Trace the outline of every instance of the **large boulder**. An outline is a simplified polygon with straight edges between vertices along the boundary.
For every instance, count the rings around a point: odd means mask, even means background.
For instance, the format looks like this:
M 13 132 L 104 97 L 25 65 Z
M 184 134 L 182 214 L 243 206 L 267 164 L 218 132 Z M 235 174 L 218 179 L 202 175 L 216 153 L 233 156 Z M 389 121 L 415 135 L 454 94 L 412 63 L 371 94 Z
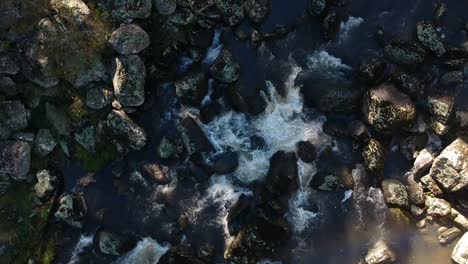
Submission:
M 244 4 L 245 8 L 245 11 L 249 19 L 254 23 L 260 23 L 265 20 L 271 9 L 271 0 L 246 0 Z
M 108 42 L 111 47 L 115 50 L 122 55 L 136 54 L 140 52 L 149 46 L 150 40 L 148 34 L 139 26 L 135 24 L 127 24 L 122 26 L 121 26 L 112 33 L 110 38 Z
M 214 62 L 210 69 L 212 74 L 214 78 L 222 82 L 228 83 L 232 83 L 236 81 L 240 78 L 240 66 L 234 58 L 232 54 L 229 50 L 225 48 L 221 52 Z
M 118 20 L 122 20 L 140 18 L 147 18 L 150 16 L 152 7 L 152 0 L 114 0 L 113 3 L 114 9 L 112 12 L 112 16 Z
M 385 165 L 386 157 L 386 152 L 383 146 L 377 140 L 373 139 L 371 139 L 363 151 L 362 154 L 364 161 L 366 167 L 369 172 L 381 172 L 383 169 Z
M 9 137 L 14 133 L 22 130 L 27 128 L 30 117 L 30 112 L 24 106 L 20 101 L 0 101 L 0 140 L 5 139 Z
M 437 32 L 434 26 L 431 22 L 427 21 L 421 21 L 416 24 L 417 37 L 420 43 L 427 49 L 433 52 L 439 57 L 443 55 L 446 51 L 444 45 L 437 34 Z
M 87 209 L 85 200 L 82 193 L 72 193 L 70 194 L 65 194 L 60 197 L 59 202 L 59 206 L 55 214 L 56 218 L 63 221 L 73 227 L 79 228 L 83 228 L 86 219 Z
M 125 112 L 118 110 L 114 110 L 107 116 L 107 124 L 115 135 L 129 145 L 132 149 L 136 150 L 140 150 L 146 145 L 147 141 L 147 135 L 145 131 L 137 124 L 126 115 Z
M 277 194 L 281 194 L 290 193 L 288 192 L 297 188 L 298 173 L 297 162 L 297 158 L 294 152 L 290 152 L 278 151 L 270 159 L 270 165 L 267 176 L 266 185 L 267 189 L 271 192 Z
M 379 241 L 375 243 L 371 249 L 368 252 L 365 257 L 365 262 L 368 264 L 388 264 L 392 263 L 396 261 L 396 256 L 395 252 L 391 249 L 389 247 L 387 243 L 383 240 L 379 240 Z
M 385 46 L 384 51 L 385 56 L 390 60 L 395 63 L 407 66 L 411 66 L 415 65 L 420 64 L 424 61 L 426 57 L 426 53 L 424 49 L 418 44 L 413 42 L 405 42 L 397 38 L 391 41 Z
M 447 192 L 454 192 L 466 188 L 468 185 L 468 143 L 466 143 L 464 139 L 458 138 L 445 148 L 435 160 L 430 170 L 430 176 L 442 186 Z
M 399 180 L 393 179 L 386 179 L 382 181 L 382 191 L 383 189 L 384 198 L 387 204 L 391 206 L 402 207 L 409 207 L 409 199 L 407 190 L 405 186 Z
M 452 252 L 451 257 L 451 258 L 455 263 L 460 264 L 464 264 L 468 263 L 468 232 L 464 232 L 466 233 L 460 239 L 455 246 Z
M 63 17 L 74 20 L 72 22 L 80 23 L 85 21 L 91 13 L 89 8 L 83 1 L 79 0 L 51 0 L 50 3 L 52 9 Z
M 217 6 L 223 16 L 224 20 L 231 26 L 234 26 L 239 24 L 245 19 L 244 8 L 244 1 L 240 0 L 215 0 L 216 8 Z
M 139 106 L 143 104 L 145 100 L 144 88 L 145 84 L 146 72 L 144 64 L 140 57 L 137 55 L 129 55 L 127 56 L 123 56 L 116 58 L 116 68 L 113 79 L 114 91 L 116 99 L 124 106 Z
M 179 127 L 184 144 L 189 154 L 204 152 L 208 153 L 214 151 L 214 147 L 200 126 L 196 119 L 190 116 L 186 116 L 182 121 Z
M 198 70 L 193 70 L 186 74 L 179 80 L 175 81 L 176 93 L 182 103 L 190 106 L 199 107 L 204 99 L 208 92 L 208 81 L 205 75 L 202 71 Z
M 239 164 L 239 159 L 237 152 L 229 151 L 223 153 L 222 153 L 213 157 L 212 162 L 212 169 L 214 173 L 219 174 L 226 174 L 234 172 L 237 168 Z
M 393 84 L 382 84 L 368 91 L 362 107 L 362 111 L 368 123 L 381 132 L 388 132 L 400 126 L 410 124 L 416 117 L 416 107 L 408 96 L 398 91 L 398 90 Z
M 227 93 L 231 103 L 236 111 L 257 115 L 261 113 L 265 110 L 267 103 L 263 96 L 261 96 L 261 90 L 256 86 L 248 86 L 237 83 L 237 84 L 233 86 L 228 88 Z
M 28 173 L 30 168 L 31 152 L 31 148 L 29 143 L 20 141 L 5 141 L 0 143 L 0 177 L 9 177 L 20 180 L 25 178 Z

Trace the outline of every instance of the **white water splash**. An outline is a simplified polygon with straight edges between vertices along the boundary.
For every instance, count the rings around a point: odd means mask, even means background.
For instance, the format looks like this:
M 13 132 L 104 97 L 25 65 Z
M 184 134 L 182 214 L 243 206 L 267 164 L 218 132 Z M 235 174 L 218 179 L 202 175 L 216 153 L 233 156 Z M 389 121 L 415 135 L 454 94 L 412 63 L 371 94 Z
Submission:
M 220 53 L 223 47 L 223 43 L 222 45 L 221 40 L 222 31 L 223 30 L 219 29 L 215 31 L 213 39 L 212 44 L 208 49 L 205 57 L 203 60 L 203 64 L 209 65 L 213 64 L 213 63 Z
M 356 17 L 350 16 L 346 22 L 342 22 L 340 23 L 339 42 L 342 43 L 347 40 L 355 29 L 359 27 L 360 24 L 364 22 L 364 19 L 360 17 Z
M 350 199 L 353 193 L 353 191 L 351 190 L 346 190 L 344 194 L 344 198 L 340 201 L 343 203 Z
M 348 72 L 353 68 L 343 63 L 341 59 L 333 56 L 324 50 L 315 51 L 315 52 L 307 57 L 308 71 L 316 75 L 326 79 L 343 79 Z
M 151 238 L 144 238 L 143 240 L 139 241 L 135 248 L 114 262 L 116 264 L 154 264 L 158 263 L 159 259 L 166 253 L 170 246 L 162 246 L 156 241 Z
M 88 236 L 84 235 L 81 235 L 78 242 L 75 246 L 72 252 L 72 255 L 70 259 L 69 264 L 80 263 L 80 254 L 82 254 L 87 247 L 91 246 L 92 242 L 93 242 L 94 234 L 92 234 Z

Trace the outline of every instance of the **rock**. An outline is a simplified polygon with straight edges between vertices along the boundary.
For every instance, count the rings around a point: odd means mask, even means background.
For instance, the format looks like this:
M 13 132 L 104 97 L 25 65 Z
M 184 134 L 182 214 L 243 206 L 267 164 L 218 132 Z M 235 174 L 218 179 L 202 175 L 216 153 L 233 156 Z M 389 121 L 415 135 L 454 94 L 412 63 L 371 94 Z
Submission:
M 392 74 L 392 81 L 397 84 L 400 89 L 400 90 L 409 95 L 416 98 L 420 97 L 424 94 L 425 90 L 425 85 L 417 76 L 398 70 Z
M 371 249 L 368 252 L 365 257 L 365 262 L 368 264 L 383 264 L 392 263 L 397 260 L 396 259 L 396 254 L 389 247 L 385 241 L 381 240 L 379 240 L 379 241 L 375 243 Z
M 173 31 L 177 31 L 181 29 L 178 29 L 184 27 L 194 22 L 196 18 L 194 14 L 190 9 L 186 8 L 182 8 L 180 9 L 176 9 L 175 13 L 170 16 L 169 16 L 168 20 L 171 26 L 174 27 Z
M 70 49 L 67 53 L 67 58 L 63 61 L 61 65 L 64 72 L 65 78 L 76 88 L 86 88 L 95 83 L 107 80 L 107 72 L 103 62 L 100 56 L 87 54 L 86 51 L 79 50 L 75 49 Z
M 329 8 L 324 18 L 322 19 L 321 30 L 323 36 L 326 40 L 330 40 L 335 38 L 339 31 L 340 25 L 340 18 L 336 9 L 337 8 Z
M 451 258 L 455 263 L 460 264 L 464 264 L 468 263 L 468 232 L 465 232 L 461 239 L 458 241 L 453 250 L 451 254 Z
M 321 16 L 323 12 L 324 12 L 327 5 L 327 1 L 325 0 L 309 0 L 308 8 L 307 9 L 308 13 L 312 16 L 317 17 Z
M 228 83 L 232 83 L 237 81 L 240 77 L 240 66 L 234 58 L 232 54 L 227 48 L 223 49 L 210 68 L 210 70 L 214 78 L 222 82 Z
M 451 95 L 435 94 L 428 96 L 427 103 L 428 108 L 429 112 L 433 115 L 436 120 L 443 123 L 447 123 L 453 114 L 455 97 Z
M 0 178 L 5 177 L 10 177 L 16 180 L 25 180 L 30 168 L 31 154 L 30 156 L 31 148 L 29 143 L 20 141 L 4 141 L 0 143 Z
M 70 122 L 68 118 L 66 113 L 64 111 L 49 103 L 46 103 L 46 119 L 47 121 L 56 132 L 61 135 L 68 135 L 70 131 Z
M 33 153 L 41 158 L 44 157 L 50 153 L 54 150 L 57 144 L 57 143 L 49 129 L 40 129 L 37 134 L 35 140 L 34 144 Z
M 82 193 L 75 193 L 69 194 L 62 195 L 59 201 L 59 206 L 55 214 L 56 218 L 63 221 L 73 227 L 79 228 L 83 228 L 84 224 L 86 218 L 87 210 L 86 204 Z
M 408 196 L 412 204 L 421 205 L 425 203 L 425 199 L 423 187 L 421 183 L 417 182 L 414 178 L 414 174 L 410 173 L 407 178 L 408 185 L 407 188 L 408 192 Z
M 423 215 L 425 212 L 424 208 L 419 207 L 419 206 L 413 204 L 410 208 L 411 212 L 413 215 L 418 217 L 423 216 Z M 418 226 L 417 224 L 418 228 L 421 228 Z M 420 224 L 422 224 L 421 222 Z
M 140 52 L 149 46 L 150 40 L 148 34 L 139 26 L 135 24 L 127 24 L 120 26 L 117 30 L 113 31 L 108 42 L 111 47 L 116 51 L 122 55 L 136 54 Z
M 237 152 L 230 151 L 226 151 L 228 152 L 225 152 L 215 156 L 212 161 L 213 162 L 212 169 L 215 174 L 219 174 L 219 175 L 232 173 L 236 170 L 239 164 L 239 158 Z
M 15 82 L 9 77 L 1 77 L 0 75 L 0 95 L 3 94 L 9 96 L 13 96 L 17 94 L 18 94 L 18 89 Z
M 75 141 L 83 147 L 90 152 L 94 152 L 95 151 L 96 143 L 96 130 L 94 126 L 92 125 L 91 125 L 83 127 L 76 132 L 74 133 L 74 137 Z
M 138 150 L 142 149 L 147 143 L 147 135 L 145 131 L 137 124 L 128 117 L 123 111 L 119 110 L 114 110 L 107 116 L 107 124 L 111 129 L 114 134 L 121 139 L 133 149 Z
M 450 228 L 442 227 L 438 229 L 438 237 L 439 243 L 443 245 L 448 244 L 449 244 L 452 242 L 462 234 L 461 230 L 459 228 L 455 227 Z
M 177 246 L 174 246 L 169 249 L 159 260 L 157 263 L 164 264 L 174 264 L 178 263 L 189 264 L 202 264 L 207 263 L 207 262 L 195 256 L 196 252 L 195 252 L 191 249 L 181 245 Z
M 182 144 L 175 142 L 166 137 L 163 137 L 158 148 L 158 152 L 160 157 L 163 159 L 167 159 L 178 158 L 183 152 L 184 148 Z
M 223 16 L 225 21 L 231 26 L 234 26 L 239 24 L 243 21 L 245 17 L 244 10 L 244 1 L 240 0 L 215 0 L 215 3 L 218 8 Z
M 15 57 L 11 54 L 7 54 L 0 54 L 0 74 L 5 74 L 14 75 L 18 73 L 19 72 L 19 68 L 18 63 Z
M 79 0 L 51 0 L 50 3 L 51 6 L 54 11 L 59 14 L 63 17 L 71 19 L 73 23 L 74 22 L 81 23 L 85 21 L 91 13 L 88 7 L 83 1 Z
M 404 136 L 401 140 L 399 144 L 399 147 L 400 153 L 404 155 L 407 160 L 412 161 L 416 158 L 416 155 L 418 155 L 420 150 L 422 150 L 426 145 L 428 141 L 428 137 L 427 133 L 417 133 L 413 134 L 409 134 L 408 136 Z
M 265 20 L 271 9 L 271 1 L 269 0 L 246 0 L 244 4 L 245 10 L 245 12 L 250 20 L 254 23 L 260 23 Z
M 365 58 L 361 63 L 359 69 L 359 78 L 364 81 L 368 83 L 376 83 L 382 79 L 386 66 L 385 62 L 378 58 Z
M 375 139 L 371 139 L 368 144 L 364 149 L 362 153 L 366 167 L 366 169 L 370 172 L 378 172 L 382 171 L 385 165 L 386 156 L 386 152 L 382 145 L 376 140 Z
M 352 120 L 348 125 L 348 129 L 350 134 L 355 140 L 364 141 L 368 139 L 370 135 L 369 130 L 365 124 L 360 120 Z
M 102 85 L 97 85 L 92 87 L 87 90 L 86 99 L 86 105 L 90 108 L 97 110 L 101 109 L 111 104 L 112 101 L 114 96 L 112 91 L 106 88 L 106 86 Z
M 266 187 L 271 193 L 280 194 L 289 193 L 290 190 L 295 190 L 297 187 L 298 172 L 297 163 L 297 159 L 294 152 L 290 152 L 278 151 L 270 158 L 270 164 L 267 176 L 266 183 Z
M 439 57 L 443 55 L 446 51 L 444 45 L 438 35 L 432 23 L 427 21 L 421 21 L 416 24 L 417 37 L 420 43 L 427 49 L 433 52 Z
M 60 80 L 58 76 L 58 69 L 54 61 L 47 52 L 46 48 L 42 45 L 37 42 L 38 41 L 33 41 L 26 47 L 22 57 L 21 64 L 22 71 L 25 77 L 29 80 L 45 88 L 49 88 L 58 84 Z
M 154 5 L 159 14 L 164 15 L 170 15 L 174 13 L 177 7 L 177 1 L 175 0 L 154 0 Z
M 311 142 L 307 141 L 299 141 L 296 146 L 296 150 L 297 154 L 302 161 L 308 163 L 312 163 L 315 159 L 317 154 L 316 151 L 315 147 Z
M 114 9 L 112 12 L 112 16 L 117 19 L 122 20 L 140 18 L 147 18 L 150 16 L 152 7 L 152 0 L 117 0 L 113 2 Z
M 2 22 L 0 26 L 0 30 L 2 31 L 7 30 L 16 25 L 24 18 L 23 9 L 22 4 L 21 6 L 18 2 L 10 1 L 3 1 L 1 6 L 0 7 L 0 16 L 2 20 Z
M 93 239 L 93 244 L 97 251 L 104 254 L 118 256 L 122 255 L 131 250 L 136 246 L 137 240 L 131 237 L 125 236 L 101 229 L 95 235 Z
M 456 48 L 448 48 L 446 53 L 441 57 L 442 63 L 442 65 L 452 70 L 461 69 L 465 66 L 465 63 L 468 59 L 468 50 L 467 50 L 463 48 L 459 48 L 455 47 Z
M 463 83 L 464 76 L 463 75 L 463 71 L 459 70 L 461 71 L 453 71 L 447 72 L 440 77 L 440 84 L 441 84 L 446 87 L 450 87 L 455 86 L 459 84 Z
M 426 174 L 432 165 L 435 158 L 433 154 L 428 151 L 427 149 L 422 149 L 424 150 L 420 151 L 414 162 L 411 172 L 414 176 L 415 179 L 419 179 L 425 174 Z
M 454 192 L 465 188 L 468 184 L 468 145 L 462 138 L 458 138 L 445 148 L 435 160 L 430 170 L 430 176 L 442 186 L 447 192 Z
M 33 143 L 35 137 L 34 133 L 25 132 L 21 132 L 12 136 L 13 139 L 20 141 L 28 142 L 29 143 Z
M 428 125 L 431 130 L 435 132 L 434 133 L 440 136 L 447 134 L 450 128 L 448 124 L 441 122 L 431 117 L 428 122 Z
M 34 187 L 34 190 L 37 197 L 41 199 L 46 198 L 47 198 L 54 193 L 56 189 L 58 184 L 58 180 L 56 176 L 51 172 L 48 170 L 41 170 L 36 173 L 37 181 L 37 182 Z
M 382 188 L 384 196 L 386 203 L 392 206 L 401 207 L 409 207 L 409 200 L 408 193 L 405 186 L 398 180 L 394 179 L 386 179 L 382 181 Z
M 196 120 L 192 117 L 188 116 L 183 119 L 179 128 L 185 147 L 189 154 L 204 152 L 208 153 L 214 151 L 214 147 Z
M 452 208 L 451 211 L 451 217 L 453 218 L 453 222 L 455 223 L 460 227 L 465 230 L 468 230 L 468 219 L 462 214 L 456 210 Z
M 390 84 L 384 84 L 369 90 L 363 104 L 362 111 L 368 123 L 381 132 L 388 132 L 391 130 L 400 126 L 410 124 L 416 117 L 416 107 L 408 96 L 398 91 L 394 85 Z
M 0 140 L 9 138 L 12 134 L 21 130 L 27 128 L 30 117 L 30 113 L 24 106 L 20 101 L 4 101 L 0 100 Z
M 426 199 L 425 203 L 427 210 L 427 214 L 431 216 L 437 216 L 441 217 L 449 215 L 451 212 L 451 204 L 446 201 L 442 199 L 438 198 L 431 197 L 427 196 Z
M 439 196 L 444 193 L 442 191 L 437 184 L 432 178 L 429 174 L 424 176 L 420 178 L 420 180 L 424 187 L 430 191 L 434 196 Z
M 426 219 L 422 219 L 416 223 L 416 227 L 420 229 L 424 229 L 426 226 Z
M 188 0 L 188 2 L 190 6 L 193 11 L 198 13 L 203 11 L 208 8 L 214 5 L 214 0 Z
M 411 66 L 415 65 L 420 64 L 425 60 L 426 56 L 425 50 L 416 43 L 412 42 L 405 42 L 397 38 L 396 38 L 392 40 L 391 39 L 390 43 L 385 46 L 384 51 L 385 56 L 394 63 L 399 64 L 406 66 Z
M 183 104 L 184 104 L 196 107 L 200 106 L 204 98 L 208 92 L 208 81 L 204 73 L 200 70 L 193 70 L 183 76 L 182 79 L 175 81 L 176 93 L 177 95 Z
M 122 56 L 115 59 L 116 63 L 116 68 L 113 79 L 114 93 L 117 100 L 124 106 L 139 106 L 143 104 L 145 100 L 144 88 L 145 84 L 146 72 L 144 64 L 140 57 L 137 55 L 130 55 L 126 56 Z
M 164 185 L 169 183 L 170 179 L 168 175 L 169 172 L 169 168 L 165 166 L 159 165 L 161 164 L 151 163 L 145 163 L 140 166 L 140 169 L 143 175 L 159 184 Z

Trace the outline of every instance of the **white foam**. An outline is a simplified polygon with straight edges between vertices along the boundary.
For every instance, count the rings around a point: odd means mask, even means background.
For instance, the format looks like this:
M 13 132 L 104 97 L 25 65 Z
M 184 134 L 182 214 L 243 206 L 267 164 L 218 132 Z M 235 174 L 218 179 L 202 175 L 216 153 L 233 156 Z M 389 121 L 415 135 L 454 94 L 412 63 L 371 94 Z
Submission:
M 122 257 L 115 261 L 115 264 L 154 264 L 158 263 L 159 259 L 166 253 L 170 246 L 162 246 L 156 241 L 151 238 L 147 237 L 140 241 L 138 243 L 135 248 Z
M 87 236 L 83 234 L 82 234 L 79 239 L 78 243 L 75 246 L 72 252 L 72 255 L 69 262 L 71 264 L 76 263 L 80 263 L 80 261 L 79 256 L 84 252 L 85 248 L 90 246 L 92 244 L 94 236 L 94 234 Z
M 350 199 L 353 193 L 353 191 L 351 190 L 346 190 L 344 194 L 344 198 L 340 201 L 343 203 Z
M 207 65 L 209 65 L 213 64 L 213 63 L 220 53 L 223 47 L 223 45 L 221 42 L 221 37 L 222 31 L 223 30 L 219 29 L 215 31 L 213 39 L 212 44 L 208 49 L 205 58 L 203 59 L 203 63 Z
M 353 31 L 361 25 L 364 21 L 364 19 L 360 17 L 356 17 L 350 16 L 346 22 L 342 22 L 340 23 L 339 42 L 341 43 L 347 40 Z
M 352 69 L 349 65 L 344 64 L 340 58 L 335 57 L 324 50 L 315 51 L 315 52 L 307 57 L 308 71 L 319 76 L 323 78 L 332 79 L 343 79 L 346 73 Z
M 303 190 L 299 190 L 290 198 L 289 203 L 289 210 L 287 214 L 286 213 L 286 218 L 290 224 L 295 234 L 299 234 L 307 230 L 313 223 L 317 216 L 317 213 L 311 211 L 307 209 L 309 206 L 309 198 L 311 194 L 311 190 L 312 189 L 308 188 Z

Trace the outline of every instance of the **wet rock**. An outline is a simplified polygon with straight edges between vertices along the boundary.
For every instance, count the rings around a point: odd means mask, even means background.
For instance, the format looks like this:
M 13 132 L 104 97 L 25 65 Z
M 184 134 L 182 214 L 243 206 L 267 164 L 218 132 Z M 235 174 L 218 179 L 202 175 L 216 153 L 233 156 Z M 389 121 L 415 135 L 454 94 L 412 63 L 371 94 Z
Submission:
M 229 235 L 233 236 L 239 233 L 239 232 L 248 222 L 252 212 L 254 203 L 253 198 L 244 194 L 241 194 L 234 205 L 230 208 L 228 214 L 226 218 L 228 225 Z
M 31 154 L 31 148 L 29 143 L 20 141 L 4 141 L 0 143 L 0 178 L 5 177 L 10 177 L 13 179 L 21 180 L 25 179 L 28 173 L 30 168 Z
M 458 225 L 458 226 L 464 230 L 468 230 L 468 219 L 462 214 L 456 210 L 452 208 L 451 211 L 451 216 L 453 220 L 454 223 Z
M 465 66 L 465 62 L 468 61 L 468 50 L 461 48 L 448 48 L 446 53 L 441 57 L 442 63 L 442 65 L 450 69 L 456 70 L 457 69 L 461 69 Z
M 431 216 L 437 216 L 441 217 L 449 215 L 451 212 L 451 204 L 446 201 L 442 199 L 438 198 L 431 197 L 427 196 L 426 199 L 425 203 L 427 210 L 427 214 Z
M 381 182 L 385 201 L 391 206 L 402 207 L 409 207 L 409 200 L 408 193 L 405 186 L 398 180 L 394 179 L 386 179 Z
M 200 106 L 205 96 L 208 92 L 208 81 L 204 73 L 200 70 L 193 70 L 182 77 L 182 79 L 175 81 L 176 93 L 177 95 L 183 104 L 184 104 L 196 107 Z
M 428 109 L 430 113 L 434 116 L 436 120 L 443 123 L 447 123 L 453 114 L 454 104 L 455 99 L 454 96 L 446 94 L 435 94 L 428 96 L 427 103 Z
M 0 26 L 0 30 L 6 30 L 13 26 L 15 26 L 23 17 L 24 19 L 24 15 L 22 11 L 22 6 L 17 3 L 18 2 L 10 1 L 3 1 L 1 6 L 0 7 L 0 16 L 2 20 L 2 22 Z
M 214 5 L 214 0 L 188 0 L 188 2 L 191 8 L 194 12 L 201 12 L 210 7 Z
M 396 259 L 396 254 L 389 247 L 385 241 L 381 240 L 377 241 L 373 246 L 368 252 L 365 257 L 365 262 L 368 264 L 383 264 L 392 263 L 397 260 Z
M 11 54 L 0 54 L 0 74 L 5 74 L 14 75 L 18 73 L 19 72 L 19 68 L 18 63 L 15 57 Z
M 419 205 L 421 205 L 425 203 L 425 199 L 423 187 L 421 183 L 417 182 L 414 178 L 414 174 L 409 174 L 407 178 L 408 185 L 407 187 L 409 200 L 414 204 Z
M 440 77 L 440 82 L 443 86 L 448 87 L 456 86 L 457 85 L 463 83 L 464 76 L 463 75 L 463 71 L 451 71 L 444 74 Z
M 122 20 L 138 18 L 147 18 L 150 16 L 152 7 L 152 0 L 117 0 L 113 2 L 114 9 L 112 12 L 112 16 L 117 19 Z
M 106 88 L 106 86 L 102 85 L 97 85 L 92 87 L 87 90 L 86 99 L 86 105 L 90 108 L 97 110 L 101 109 L 111 104 L 112 101 L 114 96 L 112 91 Z
M 62 195 L 59 201 L 59 206 L 55 214 L 56 218 L 63 221 L 73 227 L 79 228 L 83 228 L 87 212 L 86 204 L 82 193 L 75 193 L 69 194 Z
M 50 197 L 55 191 L 57 187 L 58 183 L 58 179 L 55 174 L 48 170 L 41 170 L 36 173 L 37 181 L 37 182 L 34 187 L 34 190 L 37 197 L 41 199 Z
M 316 151 L 315 147 L 311 142 L 307 141 L 301 141 L 297 143 L 296 147 L 296 151 L 299 157 L 303 162 L 310 163 L 314 161 L 316 157 Z
M 348 125 L 348 129 L 350 134 L 355 140 L 364 141 L 368 139 L 370 135 L 369 132 L 369 130 L 365 124 L 360 120 L 352 120 Z
M 325 0 L 309 0 L 309 2 L 307 10 L 310 15 L 316 17 L 321 16 L 323 12 L 324 12 L 327 5 L 327 1 Z
M 221 115 L 221 114 L 223 110 L 223 105 L 218 101 L 214 101 L 210 99 L 209 103 L 203 104 L 200 109 L 200 118 L 203 123 L 206 124 L 214 120 L 217 116 Z
M 143 104 L 145 99 L 144 89 L 145 83 L 146 74 L 145 67 L 141 58 L 137 55 L 131 55 L 127 56 L 122 56 L 115 59 L 116 64 L 116 68 L 113 79 L 114 91 L 116 99 L 124 106 L 139 106 Z
M 442 23 L 442 18 L 443 18 L 445 14 L 448 9 L 445 3 L 441 1 L 442 2 L 438 2 L 434 9 L 433 16 L 433 18 L 436 24 L 439 25 Z
M 422 216 L 425 212 L 424 208 L 422 208 L 418 206 L 413 204 L 410 208 L 411 212 L 414 216 L 418 216 L 418 217 Z M 425 222 L 421 223 L 419 222 L 416 224 L 418 228 L 422 228 L 424 227 L 420 227 L 425 225 Z
M 422 149 L 424 150 L 420 151 L 414 162 L 411 172 L 414 176 L 415 179 L 421 179 L 419 178 L 426 174 L 432 165 L 435 158 L 433 154 L 428 151 L 427 149 Z
M 70 130 L 70 122 L 68 118 L 66 113 L 61 109 L 49 103 L 46 103 L 46 119 L 47 121 L 56 132 L 61 135 L 68 135 Z
M 371 139 L 368 144 L 364 149 L 362 153 L 365 165 L 366 165 L 366 169 L 370 172 L 378 172 L 382 171 L 385 165 L 386 156 L 386 152 L 382 145 L 376 140 L 375 139 Z
M 362 61 L 359 68 L 359 75 L 360 79 L 368 83 L 376 83 L 382 79 L 386 66 L 385 62 L 378 58 L 367 58 Z
M 51 6 L 54 11 L 66 18 L 68 18 L 74 22 L 80 23 L 84 22 L 86 18 L 90 15 L 90 10 L 84 2 L 80 0 L 51 0 L 50 3 Z
M 147 141 L 147 136 L 145 131 L 137 124 L 128 117 L 123 111 L 118 110 L 114 110 L 107 116 L 107 125 L 112 129 L 113 133 L 129 145 L 132 149 L 136 150 L 140 150 L 146 145 Z
M 427 49 L 433 52 L 439 57 L 443 55 L 446 51 L 444 45 L 438 35 L 432 23 L 427 21 L 421 21 L 416 24 L 417 37 L 420 43 Z
M 462 138 L 458 138 L 445 148 L 435 160 L 430 171 L 430 176 L 435 180 L 448 192 L 454 192 L 465 188 L 468 184 L 468 145 Z
M 245 19 L 244 6 L 244 1 L 240 0 L 215 0 L 215 3 L 218 8 L 223 16 L 225 21 L 231 26 L 234 26 L 240 24 Z
M 421 63 L 425 60 L 426 54 L 424 49 L 417 44 L 413 42 L 405 42 L 397 38 L 391 41 L 385 46 L 384 51 L 385 56 L 394 63 L 403 65 L 407 66 L 411 66 L 416 65 Z
M 127 25 L 120 26 L 117 30 L 113 31 L 108 42 L 111 47 L 115 50 L 122 55 L 136 54 L 140 52 L 149 46 L 150 40 L 148 34 L 139 26 L 135 24 L 125 24 Z
M 265 20 L 271 9 L 271 1 L 269 0 L 246 0 L 244 4 L 245 8 L 245 12 L 250 20 L 254 23 L 260 23 Z
M 331 39 L 335 38 L 339 31 L 340 22 L 340 18 L 337 12 L 334 8 L 330 8 L 326 14 L 322 21 L 321 28 L 322 34 L 325 39 Z
M 20 101 L 0 101 L 0 140 L 5 139 L 9 137 L 14 133 L 27 128 L 30 117 L 30 113 L 24 106 Z
M 166 137 L 163 137 L 158 148 L 158 153 L 161 158 L 165 159 L 178 158 L 183 153 L 183 149 L 184 149 L 183 145 L 177 142 L 175 142 Z
M 169 183 L 170 181 L 168 174 L 169 172 L 169 168 L 165 166 L 159 165 L 161 164 L 151 163 L 145 163 L 140 166 L 140 169 L 143 175 L 159 184 L 164 185 Z
M 196 252 L 195 252 L 189 248 L 182 246 L 173 246 L 175 247 L 171 247 L 159 260 L 158 263 L 161 264 L 176 264 L 180 263 L 187 264 L 201 264 L 208 263 L 196 257 Z
M 198 123 L 194 118 L 189 116 L 184 118 L 181 123 L 179 127 L 184 144 L 189 154 L 204 152 L 211 152 L 215 150 L 212 144 L 201 128 Z
M 261 95 L 260 90 L 256 87 L 247 86 L 239 84 L 237 84 L 228 88 L 227 92 L 230 100 L 235 110 L 238 111 L 255 115 L 262 113 L 266 107 L 266 103 L 265 99 Z
M 162 15 L 170 15 L 174 13 L 177 7 L 177 1 L 175 0 L 154 0 L 154 5 L 158 13 Z
M 411 96 L 415 97 L 419 97 L 423 95 L 425 90 L 425 85 L 419 78 L 414 75 L 401 71 L 397 71 L 393 73 L 392 78 L 393 82 L 397 84 L 400 89 L 405 93 Z
M 227 174 L 231 173 L 235 171 L 239 165 L 239 158 L 237 152 L 229 151 L 228 151 L 215 156 L 212 162 L 213 162 L 212 169 L 215 174 Z
M 328 149 L 323 151 L 319 157 L 315 161 L 317 172 L 311 181 L 310 186 L 315 189 L 323 191 L 334 191 L 346 189 L 352 189 L 354 182 L 352 172 L 353 167 L 343 161 L 343 157 L 332 151 Z
M 430 118 L 428 122 L 428 124 L 429 128 L 437 134 L 437 135 L 442 136 L 448 133 L 450 127 L 448 124 L 441 122 L 434 118 Z
M 237 81 L 240 77 L 240 66 L 233 56 L 231 52 L 227 49 L 223 49 L 220 54 L 216 59 L 210 69 L 212 74 L 214 78 L 222 82 L 228 83 L 232 83 Z
M 425 189 L 426 189 L 435 196 L 439 196 L 444 193 L 442 191 L 432 177 L 429 174 L 422 177 L 421 177 L 420 181 L 423 185 Z
M 97 251 L 104 254 L 117 256 L 122 255 L 127 252 L 133 249 L 137 242 L 137 240 L 131 237 L 118 234 L 108 231 L 100 229 L 95 235 L 93 239 L 93 245 Z
M 416 107 L 408 96 L 398 91 L 394 85 L 390 84 L 384 84 L 369 90 L 363 104 L 362 111 L 368 123 L 381 132 L 387 132 L 402 125 L 410 124 L 416 117 Z
M 95 151 L 96 143 L 96 130 L 94 126 L 92 125 L 91 125 L 83 127 L 76 132 L 74 133 L 74 137 L 75 141 L 83 147 L 90 152 L 94 152 Z
M 267 176 L 266 184 L 267 189 L 271 192 L 276 194 L 280 194 L 289 193 L 290 190 L 294 190 L 297 186 L 298 171 L 297 166 L 297 159 L 294 152 L 290 152 L 278 151 L 270 159 L 270 165 Z
M 451 258 L 455 263 L 460 264 L 464 264 L 468 263 L 468 232 L 465 232 L 461 239 L 458 241 L 453 250 L 451 254 Z
M 416 133 L 414 134 L 409 134 L 409 135 L 402 138 L 399 144 L 399 148 L 400 152 L 404 155 L 407 160 L 412 161 L 416 158 L 416 155 L 418 155 L 420 150 L 422 150 L 426 145 L 428 141 L 428 137 L 426 133 Z
M 444 245 L 452 242 L 462 234 L 462 232 L 459 228 L 455 227 L 450 228 L 444 227 L 442 227 L 438 229 L 438 237 L 439 243 Z
M 44 157 L 50 153 L 54 150 L 57 144 L 57 143 L 50 130 L 46 129 L 40 129 L 37 134 L 35 140 L 33 149 L 33 153 L 36 155 L 40 157 Z

